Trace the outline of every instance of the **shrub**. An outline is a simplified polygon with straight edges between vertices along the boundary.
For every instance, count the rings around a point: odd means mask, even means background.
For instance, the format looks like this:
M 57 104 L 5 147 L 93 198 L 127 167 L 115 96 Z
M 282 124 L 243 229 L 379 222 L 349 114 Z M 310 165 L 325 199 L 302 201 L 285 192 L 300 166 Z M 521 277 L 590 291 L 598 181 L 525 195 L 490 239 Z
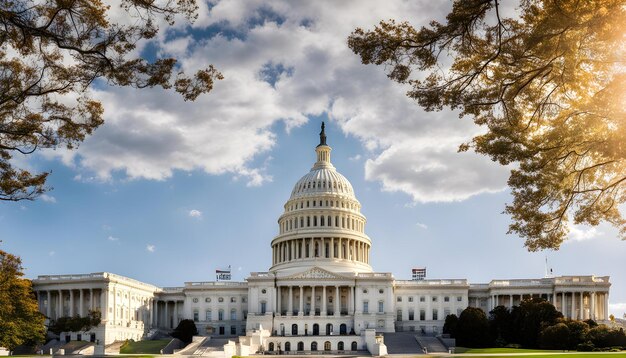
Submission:
M 541 332 L 538 339 L 540 347 L 546 349 L 559 349 L 564 350 L 569 348 L 569 342 L 570 330 L 566 324 L 562 323 L 558 323 L 558 324 L 544 328 Z
M 197 328 L 193 320 L 185 319 L 180 322 L 176 328 L 171 334 L 172 338 L 177 338 L 187 344 L 191 343 L 193 336 L 198 334 Z
M 577 351 L 586 352 L 592 352 L 595 347 L 591 341 L 586 341 L 586 342 L 578 344 L 576 348 Z

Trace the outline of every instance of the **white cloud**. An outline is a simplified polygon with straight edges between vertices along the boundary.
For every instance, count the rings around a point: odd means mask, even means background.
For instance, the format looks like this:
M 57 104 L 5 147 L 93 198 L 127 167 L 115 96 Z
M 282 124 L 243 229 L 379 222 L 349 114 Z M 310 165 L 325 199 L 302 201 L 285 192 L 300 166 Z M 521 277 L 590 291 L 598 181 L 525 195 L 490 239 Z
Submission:
M 345 132 L 358 138 L 369 151 L 365 164 L 366 179 L 381 182 L 383 190 L 406 192 L 415 202 L 458 201 L 483 192 L 497 192 L 505 187 L 508 170 L 484 157 L 469 153 L 457 154 L 457 146 L 479 132 L 470 119 L 459 120 L 454 112 L 425 113 L 405 95 L 407 87 L 389 81 L 380 66 L 364 66 L 346 45 L 347 36 L 358 26 L 370 28 L 382 19 L 408 20 L 417 26 L 444 17 L 451 5 L 446 2 L 363 1 L 356 2 L 224 1 L 215 3 L 210 10 L 202 3 L 198 21 L 193 26 L 197 31 L 213 25 L 226 30 L 211 37 L 196 39 L 179 24 L 167 37 L 162 31 L 154 41 L 161 56 L 177 55 L 184 70 L 190 73 L 212 62 L 226 78 L 216 83 L 214 91 L 187 104 L 175 93 L 158 89 L 136 90 L 125 88 L 110 88 L 94 91 L 94 96 L 104 103 L 106 123 L 84 142 L 76 152 L 57 150 L 52 154 L 81 171 L 89 171 L 105 181 L 116 171 L 132 179 L 139 178 L 161 180 L 170 177 L 175 170 L 189 171 L 199 169 L 210 174 L 229 174 L 235 179 L 244 178 L 249 186 L 258 186 L 272 180 L 265 168 L 252 166 L 252 159 L 267 154 L 277 141 L 272 129 L 278 120 L 289 130 L 306 122 L 309 116 L 328 114 Z M 274 15 L 261 19 L 262 13 Z M 359 154 L 350 159 L 360 160 Z
M 596 227 L 588 227 L 580 225 L 570 225 L 570 229 L 569 236 L 570 241 L 584 241 L 593 239 L 603 234 L 602 232 L 597 230 Z M 569 241 L 564 241 L 567 242 Z
M 194 209 L 189 211 L 188 215 L 193 218 L 202 218 L 202 212 L 198 210 Z
M 428 229 L 428 226 L 427 225 L 423 223 L 417 222 L 416 225 L 417 226 L 420 228 L 424 229 Z
M 147 251 L 152 253 L 155 252 L 156 248 L 155 245 L 149 244 L 146 247 L 146 249 Z
M 353 156 L 348 158 L 349 160 L 354 161 L 358 161 L 363 157 L 359 154 Z
M 55 197 L 46 194 L 42 194 L 40 197 L 41 200 L 45 202 L 51 203 L 55 203 L 57 202 Z
M 47 254 L 50 256 L 54 256 L 56 252 L 55 251 L 51 251 Z
M 109 236 L 108 235 L 107 240 L 115 242 L 120 240 L 119 239 L 119 238 L 111 236 Z

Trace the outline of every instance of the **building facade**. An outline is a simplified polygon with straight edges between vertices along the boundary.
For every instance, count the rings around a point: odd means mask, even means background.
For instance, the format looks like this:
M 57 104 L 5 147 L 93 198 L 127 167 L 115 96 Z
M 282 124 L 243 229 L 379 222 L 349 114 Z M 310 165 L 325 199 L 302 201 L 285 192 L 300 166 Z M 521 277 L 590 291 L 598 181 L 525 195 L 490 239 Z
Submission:
M 271 242 L 272 262 L 268 272 L 254 272 L 243 282 L 186 282 L 183 287 L 162 288 L 110 273 L 76 275 L 39 276 L 33 283 L 41 311 L 51 320 L 64 316 L 87 315 L 90 309 L 102 312 L 102 324 L 87 332 L 63 333 L 62 340 L 98 340 L 108 344 L 117 340 L 142 339 L 159 329 L 171 330 L 183 319 L 194 319 L 201 335 L 239 337 L 238 354 L 253 353 L 258 350 L 287 351 L 349 351 L 366 350 L 372 353 L 380 353 L 376 333 L 406 331 L 432 335 L 440 334 L 446 315 L 458 314 L 468 306 L 478 307 L 487 312 L 499 305 L 511 307 L 530 297 L 542 297 L 552 302 L 567 318 L 608 320 L 609 277 L 583 276 L 569 276 L 521 280 L 494 280 L 487 284 L 472 284 L 463 279 L 434 280 L 430 279 L 396 280 L 391 273 L 375 272 L 369 263 L 372 241 L 365 233 L 366 220 L 351 184 L 331 163 L 331 147 L 327 145 L 323 124 L 319 144 L 315 149 L 317 159 L 311 170 L 296 183 L 278 221 L 278 234 Z

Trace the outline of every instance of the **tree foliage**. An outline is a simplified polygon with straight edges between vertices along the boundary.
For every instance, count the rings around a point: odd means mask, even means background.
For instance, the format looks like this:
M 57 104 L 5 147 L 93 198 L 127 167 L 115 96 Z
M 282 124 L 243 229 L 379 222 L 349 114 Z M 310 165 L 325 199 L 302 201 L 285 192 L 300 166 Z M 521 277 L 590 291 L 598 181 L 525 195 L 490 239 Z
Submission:
M 188 344 L 192 341 L 193 336 L 198 334 L 197 328 L 193 320 L 187 319 L 182 320 L 171 334 L 172 338 L 177 338 L 184 342 Z
M 44 325 L 44 317 L 39 311 L 30 280 L 22 278 L 23 274 L 23 270 L 20 258 L 4 251 L 0 250 L 0 346 L 13 350 L 16 346 L 27 343 L 34 343 L 41 342 L 45 338 Z
M 539 335 L 543 328 L 557 324 L 558 319 L 562 318 L 562 314 L 549 302 L 541 298 L 534 298 L 521 301 L 520 306 L 515 306 L 512 311 L 512 317 L 514 329 L 516 333 L 516 342 L 528 348 L 534 348 L 538 347 L 538 341 Z
M 446 316 L 444 324 L 442 331 L 443 334 L 449 334 L 451 338 L 455 338 L 456 334 L 456 329 L 458 322 L 458 318 L 455 314 L 451 314 L 447 316 Z
M 406 22 L 383 21 L 372 30 L 355 29 L 347 43 L 365 64 L 385 65 L 390 79 L 411 86 L 407 95 L 428 111 L 446 108 L 459 110 L 461 116 L 469 116 L 487 132 L 460 146 L 461 151 L 472 149 L 502 164 L 513 166 L 508 183 L 514 199 L 504 210 L 513 218 L 508 230 L 525 238 L 526 247 L 532 251 L 546 248 L 557 249 L 567 236 L 570 223 L 596 225 L 605 220 L 621 229 L 622 238 L 626 238 L 626 222 L 617 208 L 626 201 L 626 65 L 625 27 L 626 10 L 623 0 L 521 0 L 516 18 L 503 18 L 498 0 L 456 0 L 444 23 L 434 22 L 418 29 Z M 452 64 L 444 63 L 452 57 Z
M 172 58 L 158 58 L 151 62 L 135 54 L 138 42 L 152 39 L 158 32 L 157 22 L 162 18 L 172 25 L 177 14 L 192 20 L 196 17 L 196 0 L 121 0 L 127 25 L 110 20 L 110 6 L 100 0 L 0 0 L 0 134 L 0 200 L 16 200 L 32 199 L 46 190 L 45 183 L 48 173 L 32 173 L 14 166 L 10 159 L 19 153 L 28 155 L 41 148 L 75 147 L 104 122 L 102 104 L 89 96 L 87 89 L 97 81 L 103 84 L 141 88 L 160 86 L 165 89 L 173 88 L 187 100 L 193 100 L 201 94 L 211 91 L 215 80 L 222 79 L 222 75 L 211 65 L 190 77 L 179 71 L 176 60 Z
M 86 317 L 74 316 L 76 317 L 60 317 L 49 327 L 49 331 L 50 331 L 58 335 L 62 332 L 72 332 L 87 331 L 94 327 L 98 326 L 101 321 L 101 312 L 98 310 L 90 310 Z
M 489 323 L 486 315 L 480 308 L 472 307 L 467 307 L 460 315 L 456 325 L 455 336 L 457 345 L 464 347 L 475 347 L 477 348 L 489 346 L 491 341 L 489 334 Z

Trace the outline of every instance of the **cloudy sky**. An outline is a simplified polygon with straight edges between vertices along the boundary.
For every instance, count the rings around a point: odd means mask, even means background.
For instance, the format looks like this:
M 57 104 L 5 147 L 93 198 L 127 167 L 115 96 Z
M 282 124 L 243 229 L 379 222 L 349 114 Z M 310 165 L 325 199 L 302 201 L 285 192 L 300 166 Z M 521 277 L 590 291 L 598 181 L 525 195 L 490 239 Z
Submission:
M 235 280 L 243 280 L 250 271 L 267 271 L 271 262 L 270 241 L 279 229 L 276 222 L 295 182 L 313 165 L 321 120 L 327 122 L 328 143 L 333 147 L 333 164 L 351 181 L 368 219 L 366 230 L 373 242 L 371 261 L 375 271 L 392 272 L 398 279 L 409 279 L 411 267 L 427 266 L 429 278 L 466 278 L 476 283 L 505 278 L 536 278 L 545 275 L 546 259 L 556 275 L 611 275 L 611 311 L 621 317 L 626 310 L 625 243 L 616 239 L 616 231 L 609 226 L 573 228 L 569 241 L 558 251 L 528 253 L 520 238 L 506 234 L 509 217 L 500 213 L 511 199 L 505 185 L 509 170 L 473 153 L 457 153 L 458 145 L 482 130 L 450 111 L 426 113 L 404 95 L 407 89 L 388 80 L 382 67 L 364 66 L 346 45 L 346 38 L 355 27 L 369 28 L 383 19 L 407 20 L 418 27 L 433 19 L 442 19 L 452 5 L 448 1 L 292 2 L 229 1 L 201 5 L 199 19 L 191 26 L 183 22 L 162 30 L 157 39 L 142 46 L 144 56 L 175 56 L 187 72 L 214 64 L 225 76 L 210 94 L 188 104 L 172 91 L 98 87 L 92 94 L 104 103 L 106 123 L 75 151 L 51 150 L 21 163 L 37 170 L 53 171 L 49 181 L 53 190 L 36 202 L 5 203 L 0 206 L 0 238 L 3 249 L 21 256 L 28 276 L 109 271 L 162 286 L 176 286 L 188 281 L 213 281 L 215 268 L 232 266 Z

